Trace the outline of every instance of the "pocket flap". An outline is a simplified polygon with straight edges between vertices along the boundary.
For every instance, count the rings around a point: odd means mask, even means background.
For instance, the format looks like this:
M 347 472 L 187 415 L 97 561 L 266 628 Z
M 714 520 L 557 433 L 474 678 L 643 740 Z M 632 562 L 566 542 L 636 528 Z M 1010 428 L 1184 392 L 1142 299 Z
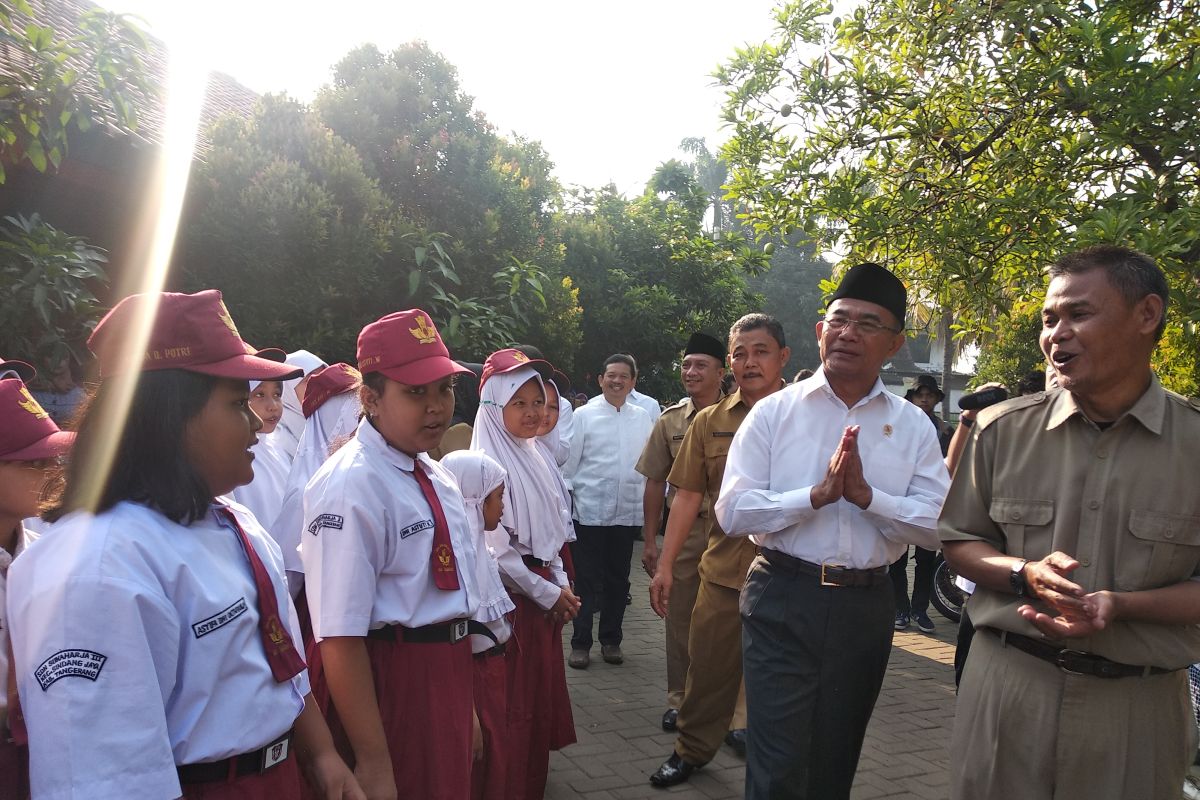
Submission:
M 990 516 L 995 522 L 1003 524 L 1014 524 L 1040 526 L 1049 524 L 1053 520 L 1054 514 L 1054 501 L 1046 500 L 1014 499 L 1010 498 L 993 498 L 990 509 Z
M 1142 510 L 1133 510 L 1130 517 L 1129 528 L 1131 533 L 1139 539 L 1173 544 L 1190 545 L 1200 545 L 1200 517 Z

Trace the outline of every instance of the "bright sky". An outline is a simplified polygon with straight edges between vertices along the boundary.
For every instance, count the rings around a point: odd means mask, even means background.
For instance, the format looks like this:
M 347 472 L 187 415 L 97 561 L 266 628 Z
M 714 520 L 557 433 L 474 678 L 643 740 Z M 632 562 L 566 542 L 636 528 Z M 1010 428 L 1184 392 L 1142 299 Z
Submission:
M 210 68 L 225 72 L 257 92 L 283 92 L 307 102 L 329 78 L 332 65 L 352 48 L 370 41 L 386 52 L 407 41 L 424 39 L 458 68 L 461 85 L 498 129 L 541 141 L 555 163 L 557 177 L 566 184 L 599 186 L 611 181 L 626 193 L 639 193 L 657 164 L 677 155 L 679 140 L 693 135 L 706 138 L 712 150 L 727 137 L 719 122 L 722 95 L 708 75 L 741 44 L 764 41 L 771 33 L 775 0 L 610 0 L 601 4 L 576 0 L 426 1 L 398 0 L 347 0 L 317 3 L 310 0 L 188 0 L 98 0 L 109 9 L 141 15 L 154 34 L 169 41 L 181 29 L 190 44 L 209 43 L 200 49 Z

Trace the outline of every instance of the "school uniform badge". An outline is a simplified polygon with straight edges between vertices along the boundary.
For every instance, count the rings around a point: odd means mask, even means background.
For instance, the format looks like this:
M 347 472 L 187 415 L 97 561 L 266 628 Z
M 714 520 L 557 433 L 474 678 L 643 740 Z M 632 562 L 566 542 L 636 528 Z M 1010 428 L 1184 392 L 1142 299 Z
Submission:
M 322 528 L 339 530 L 343 528 L 344 519 L 341 515 L 327 514 L 322 514 L 312 520 L 307 529 L 310 534 L 317 535 Z
M 105 655 L 86 649 L 70 649 L 59 651 L 49 657 L 35 670 L 34 675 L 43 691 L 47 691 L 50 686 L 63 678 L 72 677 L 85 678 L 93 682 L 97 680 L 105 663 L 109 659 Z
M 892 437 L 894 430 L 892 424 L 885 424 L 882 430 L 884 437 Z

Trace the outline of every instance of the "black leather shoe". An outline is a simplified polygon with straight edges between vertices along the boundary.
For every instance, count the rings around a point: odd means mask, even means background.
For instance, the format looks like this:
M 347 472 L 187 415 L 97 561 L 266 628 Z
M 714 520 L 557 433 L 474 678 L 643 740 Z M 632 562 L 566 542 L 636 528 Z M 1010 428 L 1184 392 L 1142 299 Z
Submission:
M 663 731 L 670 732 L 676 731 L 677 725 L 678 709 L 668 709 L 663 715 L 661 724 Z
M 651 785 L 660 788 L 664 788 L 679 784 L 688 780 L 693 772 L 701 767 L 685 762 L 677 753 L 673 753 L 650 778 Z
M 746 754 L 746 742 L 747 732 L 745 728 L 731 730 L 727 733 L 724 740 L 735 752 L 740 757 L 745 758 Z

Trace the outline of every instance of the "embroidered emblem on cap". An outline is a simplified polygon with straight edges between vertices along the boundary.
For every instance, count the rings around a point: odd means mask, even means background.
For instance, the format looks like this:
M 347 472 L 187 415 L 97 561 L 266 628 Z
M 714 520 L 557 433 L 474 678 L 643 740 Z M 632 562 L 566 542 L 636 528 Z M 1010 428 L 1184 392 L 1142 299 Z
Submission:
M 892 424 L 885 424 L 882 430 L 884 437 L 891 437 L 894 430 Z
M 32 396 L 26 387 L 22 386 L 18 391 L 23 399 L 18 401 L 20 407 L 38 419 L 44 419 L 49 417 L 49 415 Z
M 417 316 L 417 328 L 410 329 L 410 333 L 422 344 L 429 344 L 436 342 L 437 332 L 427 317 L 421 316 Z
M 512 359 L 517 362 L 527 362 L 531 359 L 521 351 L 516 351 L 512 353 Z
M 221 320 L 234 336 L 241 338 L 234 322 L 223 301 L 219 301 L 219 306 L 220 310 L 217 317 Z
M 47 691 L 49 687 L 59 680 L 69 677 L 81 677 L 96 682 L 108 657 L 95 651 L 83 649 L 69 649 L 59 651 L 49 657 L 35 670 L 34 675 L 43 691 Z

